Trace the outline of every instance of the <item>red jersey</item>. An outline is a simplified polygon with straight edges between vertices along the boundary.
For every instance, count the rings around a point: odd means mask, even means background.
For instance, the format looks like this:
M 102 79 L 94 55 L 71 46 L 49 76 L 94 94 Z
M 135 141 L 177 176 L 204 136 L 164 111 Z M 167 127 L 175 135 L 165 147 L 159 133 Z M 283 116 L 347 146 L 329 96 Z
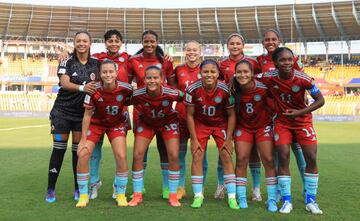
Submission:
M 241 60 L 245 60 L 249 61 L 252 65 L 252 67 L 255 75 L 259 73 L 259 67 L 257 62 L 256 59 L 253 58 L 248 56 L 244 56 L 242 59 L 235 61 L 237 60 L 233 60 L 229 57 L 220 61 L 220 74 L 223 79 L 224 79 L 225 83 L 229 83 L 230 79 L 234 76 L 235 72 L 235 64 Z
M 237 126 L 247 129 L 251 131 L 267 126 L 271 124 L 271 119 L 269 114 L 267 110 L 267 99 L 268 89 L 264 84 L 260 82 L 255 80 L 255 84 L 253 88 L 247 91 L 241 91 L 239 99 L 239 105 L 237 108 Z
M 101 82 L 96 82 L 96 92 L 91 95 L 86 95 L 84 102 L 84 107 L 87 109 L 91 109 L 95 111 L 91 119 L 91 123 L 99 125 L 106 127 L 113 127 L 117 125 L 126 121 L 126 118 L 123 114 L 124 103 L 129 99 L 133 91 L 132 86 L 128 84 L 123 82 L 117 81 L 117 85 L 115 89 L 110 91 L 104 89 Z
M 218 80 L 215 88 L 212 92 L 208 92 L 202 88 L 202 80 L 198 80 L 188 87 L 186 92 L 186 96 L 185 103 L 188 105 L 194 105 L 195 110 L 194 115 L 194 119 L 209 127 L 222 127 L 227 124 L 227 115 L 226 108 L 234 108 L 234 97 L 230 96 L 228 86 L 222 82 Z
M 164 84 L 166 84 L 166 79 L 173 77 L 173 67 L 171 62 L 167 60 L 164 59 L 162 63 L 159 60 L 156 56 L 154 57 L 146 57 L 141 53 L 142 54 L 135 55 L 130 58 L 128 62 L 127 68 L 128 68 L 129 79 L 135 78 L 137 83 L 137 87 L 140 88 L 145 86 L 144 84 L 145 72 L 146 68 L 150 66 L 156 66 L 161 67 L 163 79 Z
M 158 96 L 152 96 L 148 95 L 146 87 L 138 89 L 133 92 L 132 102 L 135 106 L 139 107 L 138 110 L 139 110 L 140 120 L 146 124 L 154 128 L 160 127 L 178 118 L 178 114 L 172 107 L 173 101 L 183 101 L 183 93 L 180 91 L 175 89 L 175 90 L 165 86 L 161 86 L 161 94 Z
M 118 72 L 117 80 L 121 81 L 122 82 L 129 83 L 127 67 L 127 63 L 130 57 L 126 52 L 116 54 L 118 55 L 114 57 L 110 56 L 105 52 L 100 52 L 102 53 L 96 53 L 91 56 L 93 57 L 101 62 L 108 59 L 113 61 L 117 64 Z
M 279 75 L 278 70 L 273 71 L 264 73 L 257 75 L 257 79 L 264 83 L 267 87 L 275 101 L 275 110 L 277 114 L 275 121 L 278 121 L 290 126 L 298 126 L 305 125 L 312 122 L 312 114 L 308 113 L 302 116 L 297 117 L 293 120 L 283 115 L 288 109 L 302 109 L 306 107 L 305 97 L 304 94 L 306 90 L 310 90 L 314 85 L 314 80 L 305 73 L 294 70 L 292 76 L 288 80 L 281 79 Z
M 272 59 L 272 55 L 268 54 L 262 54 L 257 57 L 258 64 L 260 68 L 260 71 L 264 73 L 265 72 L 267 72 L 272 71 L 276 69 L 274 63 Z M 304 70 L 303 65 L 298 56 L 294 56 L 293 61 L 293 68 L 298 71 L 303 72 Z

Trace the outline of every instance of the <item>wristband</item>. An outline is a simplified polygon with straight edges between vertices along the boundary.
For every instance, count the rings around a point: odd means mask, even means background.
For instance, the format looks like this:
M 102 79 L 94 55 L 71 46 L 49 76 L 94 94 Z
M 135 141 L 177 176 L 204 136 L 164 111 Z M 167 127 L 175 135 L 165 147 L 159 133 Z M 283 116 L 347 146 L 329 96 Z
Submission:
M 79 91 L 82 92 L 84 92 L 84 85 L 80 85 L 79 87 Z

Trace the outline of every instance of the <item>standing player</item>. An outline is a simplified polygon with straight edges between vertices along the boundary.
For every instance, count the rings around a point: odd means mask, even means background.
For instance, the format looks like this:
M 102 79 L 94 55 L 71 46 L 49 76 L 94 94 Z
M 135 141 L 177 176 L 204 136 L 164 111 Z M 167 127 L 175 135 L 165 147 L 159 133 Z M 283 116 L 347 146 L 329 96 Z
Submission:
M 217 79 L 219 76 L 219 67 L 215 60 L 205 60 L 200 64 L 201 75 L 201 79 L 195 82 L 187 88 L 186 98 L 187 110 L 187 123 L 190 134 L 191 141 L 192 163 L 192 185 L 195 196 L 191 207 L 196 208 L 201 208 L 203 201 L 203 175 L 202 164 L 208 140 L 213 135 L 219 151 L 220 158 L 223 164 L 224 172 L 224 180 L 228 195 L 228 203 L 230 208 L 235 209 L 240 209 L 235 198 L 236 187 L 235 182 L 236 181 L 232 161 L 232 135 L 235 125 L 234 99 L 229 94 L 228 86 Z
M 129 203 L 130 206 L 138 206 L 142 201 L 142 190 L 144 178 L 144 172 L 143 161 L 145 153 L 151 141 L 155 134 L 162 136 L 167 150 L 169 162 L 168 176 L 169 188 L 169 202 L 171 206 L 176 207 L 181 205 L 177 198 L 176 192 L 178 187 L 179 179 L 179 143 L 178 114 L 172 107 L 173 101 L 181 101 L 183 98 L 183 93 L 181 92 L 162 85 L 162 73 L 160 68 L 156 66 L 150 66 L 145 69 L 144 83 L 146 86 L 134 91 L 132 101 L 135 106 L 139 105 L 140 115 L 135 132 L 135 138 L 133 159 L 132 174 L 133 185 L 134 193 L 133 198 Z
M 243 49 L 245 44 L 245 40 L 244 40 L 243 36 L 237 33 L 233 33 L 228 37 L 227 42 L 227 47 L 230 53 L 228 57 L 220 62 L 220 70 L 221 78 L 228 84 L 235 73 L 235 65 L 241 60 L 246 60 L 251 63 L 254 74 L 259 74 L 259 67 L 257 62 L 254 58 L 244 55 Z M 260 159 L 255 147 L 251 151 L 251 156 L 249 165 L 253 181 L 253 186 L 251 196 L 252 194 L 252 200 L 258 201 L 262 201 L 260 190 L 260 174 L 261 164 Z
M 48 186 L 46 198 L 47 202 L 51 203 L 56 201 L 55 190 L 56 182 L 61 169 L 64 156 L 66 149 L 70 131 L 72 132 L 72 162 L 75 188 L 74 195 L 74 199 L 78 201 L 79 195 L 78 186 L 76 180 L 77 149 L 81 136 L 81 124 L 84 112 L 82 105 L 86 92 L 91 94 L 95 92 L 95 80 L 98 73 L 98 61 L 94 59 L 90 58 L 91 37 L 89 33 L 85 31 L 80 31 L 75 34 L 74 43 L 74 52 L 69 59 L 59 64 L 58 71 L 60 89 L 50 114 L 51 126 L 51 132 L 53 135 L 53 148 L 50 160 L 48 174 Z
M 122 81 L 120 82 L 128 83 L 127 62 L 130 56 L 125 52 L 119 53 L 120 49 L 122 45 L 123 39 L 121 33 L 117 30 L 109 30 L 104 34 L 105 45 L 107 52 L 96 53 L 91 56 L 101 62 L 105 60 L 110 60 L 114 61 L 117 65 L 118 73 L 117 80 Z M 98 191 L 102 184 L 100 177 L 99 170 L 100 163 L 102 156 L 102 152 L 103 136 L 96 145 L 91 156 L 90 161 L 90 188 L 89 195 L 90 199 L 95 199 L 98 195 Z M 123 109 L 125 110 L 123 114 L 128 118 L 128 123 L 127 128 L 131 129 L 129 114 L 126 107 Z M 59 60 L 62 61 L 66 60 L 68 58 L 68 54 L 66 51 L 59 56 Z M 116 188 L 114 184 L 114 189 L 113 198 L 116 199 Z
M 272 59 L 277 70 L 265 73 L 258 77 L 267 87 L 275 100 L 275 110 L 277 115 L 274 121 L 274 135 L 275 145 L 279 155 L 278 183 L 279 183 L 281 194 L 284 203 L 280 210 L 281 213 L 290 213 L 293 207 L 291 197 L 291 178 L 289 169 L 290 153 L 290 145 L 294 139 L 300 144 L 306 161 L 306 165 L 304 177 L 306 197 L 305 196 L 306 209 L 314 214 L 322 214 L 322 212 L 315 202 L 318 185 L 318 180 L 319 176 L 316 162 L 317 142 L 316 134 L 312 122 L 312 117 L 311 112 L 319 108 L 324 105 L 324 99 L 320 91 L 315 84 L 313 79 L 304 73 L 294 69 L 293 64 L 294 56 L 292 51 L 285 47 L 280 47 L 273 52 Z M 311 95 L 314 101 L 311 105 L 307 106 L 304 98 L 305 90 Z
M 129 81 L 136 81 L 138 88 L 144 87 L 144 83 L 145 73 L 146 68 L 150 66 L 157 66 L 161 69 L 162 73 L 162 80 L 163 84 L 175 85 L 172 63 L 168 60 L 165 60 L 163 51 L 159 45 L 158 37 L 157 33 L 151 30 L 148 30 L 142 33 L 142 42 L 143 48 L 139 51 L 133 56 L 129 59 L 128 64 Z M 168 162 L 166 150 L 164 143 L 161 137 L 157 135 L 157 143 L 158 149 L 160 156 L 160 164 L 162 173 L 163 181 L 163 188 L 162 194 L 164 199 L 169 199 L 168 173 Z M 133 126 L 135 131 L 137 126 L 137 122 L 139 118 L 139 108 L 136 106 L 134 106 L 133 117 Z M 144 160 L 144 168 L 146 168 L 147 152 L 146 152 Z
M 116 171 L 115 180 L 117 200 L 117 206 L 127 206 L 127 201 L 125 195 L 128 178 L 126 154 L 126 138 L 127 130 L 126 125 L 127 119 L 123 114 L 124 103 L 129 99 L 132 93 L 132 89 L 131 85 L 116 80 L 118 75 L 116 63 L 110 60 L 106 60 L 101 64 L 100 71 L 101 81 L 96 84 L 96 93 L 86 96 L 84 102 L 85 111 L 82 126 L 82 135 L 78 151 L 79 162 L 77 168 L 77 180 L 80 192 L 80 198 L 76 206 L 79 208 L 86 207 L 89 201 L 88 188 L 89 164 L 90 157 L 95 147 L 95 145 L 106 133 L 112 146 L 116 162 Z
M 277 181 L 273 158 L 273 141 L 271 119 L 267 110 L 267 97 L 268 91 L 265 85 L 255 80 L 254 77 L 251 63 L 246 60 L 240 60 L 235 67 L 235 76 L 231 79 L 230 86 L 230 90 L 235 99 L 235 105 L 237 114 L 236 125 L 234 136 L 236 155 L 236 187 L 238 200 L 240 208 L 248 208 L 246 196 L 247 168 L 251 152 L 254 147 L 254 142 L 259 153 L 265 169 L 266 183 L 268 195 L 268 211 L 273 212 L 277 212 L 276 200 L 277 186 Z
M 258 62 L 262 73 L 263 73 L 275 70 L 275 66 L 272 57 L 274 51 L 280 46 L 281 40 L 278 32 L 273 29 L 269 29 L 264 33 L 263 42 L 262 40 L 263 47 L 267 50 L 267 54 L 263 54 L 257 57 Z M 296 158 L 298 168 L 302 179 L 303 185 L 304 190 L 304 175 L 306 164 L 301 148 L 299 144 L 295 142 L 291 146 L 293 152 Z M 304 71 L 303 66 L 298 56 L 294 56 L 293 64 L 293 68 L 298 71 L 302 72 Z M 275 161 L 278 163 L 278 160 Z

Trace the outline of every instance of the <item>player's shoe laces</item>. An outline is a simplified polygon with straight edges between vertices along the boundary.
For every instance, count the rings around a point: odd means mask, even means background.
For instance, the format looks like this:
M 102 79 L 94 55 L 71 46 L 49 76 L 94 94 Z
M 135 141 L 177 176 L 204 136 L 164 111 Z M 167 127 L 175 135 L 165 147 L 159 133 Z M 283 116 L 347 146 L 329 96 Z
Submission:
M 162 191 L 162 198 L 165 199 L 169 199 L 169 188 L 163 188 Z
M 240 197 L 239 199 L 238 197 L 239 208 L 243 209 L 248 208 L 247 200 L 246 197 Z
M 46 196 L 46 202 L 51 203 L 55 202 L 56 201 L 56 197 L 55 192 L 53 189 L 48 189 Z
M 98 195 L 98 191 L 100 188 L 102 184 L 101 180 L 99 180 L 95 183 L 90 185 L 89 198 L 92 199 L 96 199 Z
M 76 204 L 76 208 L 85 208 L 89 202 L 89 195 L 87 194 L 80 194 L 80 197 L 78 203 Z
M 277 212 L 278 209 L 277 206 L 276 200 L 271 199 L 267 201 L 267 210 L 270 212 Z
M 229 198 L 228 200 L 228 204 L 231 209 L 237 209 L 235 210 L 239 209 L 239 206 L 235 198 Z
M 323 211 L 319 208 L 318 204 L 313 201 L 310 203 L 306 204 L 306 207 L 305 207 L 307 211 L 311 212 L 313 214 L 319 215 L 323 214 Z
M 181 205 L 181 204 L 178 199 L 177 196 L 177 194 L 175 193 L 169 193 L 169 202 L 172 207 L 180 207 Z
M 204 197 L 202 196 L 195 196 L 194 199 L 193 203 L 191 205 L 192 208 L 200 208 L 202 205 Z
M 78 189 L 74 191 L 73 196 L 74 200 L 77 201 L 79 200 L 80 194 L 79 190 Z
M 124 207 L 128 206 L 127 198 L 126 198 L 125 194 L 117 194 L 117 196 L 116 201 L 118 206 L 120 207 Z
M 137 192 L 133 194 L 133 198 L 132 199 L 128 204 L 130 206 L 138 206 L 142 201 L 142 193 L 137 193 Z
M 226 190 L 224 185 L 220 184 L 218 184 L 216 192 L 214 194 L 214 198 L 217 199 L 223 199 L 225 196 L 225 190 Z
M 293 206 L 291 202 L 289 201 L 285 201 L 281 208 L 280 208 L 279 212 L 285 214 L 287 214 L 291 212 L 293 208 Z
M 258 187 L 256 187 L 252 189 L 251 198 L 253 201 L 257 201 L 258 202 L 262 201 L 261 193 L 260 192 L 260 188 Z
M 186 195 L 186 191 L 184 187 L 179 186 L 177 190 L 177 199 L 179 199 L 179 200 L 185 197 Z

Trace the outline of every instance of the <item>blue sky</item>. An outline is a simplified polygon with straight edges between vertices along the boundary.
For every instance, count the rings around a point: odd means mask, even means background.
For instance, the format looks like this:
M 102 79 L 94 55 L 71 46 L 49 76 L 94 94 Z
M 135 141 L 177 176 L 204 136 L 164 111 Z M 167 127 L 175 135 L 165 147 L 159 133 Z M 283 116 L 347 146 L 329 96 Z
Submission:
M 350 1 L 348 0 L 282 0 L 273 0 L 269 1 L 259 0 L 250 0 L 252 1 L 244 0 L 182 0 L 178 1 L 164 0 L 118 0 L 115 1 L 111 0 L 106 1 L 92 0 L 50 0 L 0 0 L 0 2 L 13 3 L 20 3 L 40 5 L 67 6 L 89 7 L 94 7 L 131 8 L 193 8 L 216 7 L 233 7 L 250 6 L 273 5 L 291 4 L 295 3 L 297 4 L 308 3 L 327 2 Z M 105 1 L 108 4 L 104 4 Z

